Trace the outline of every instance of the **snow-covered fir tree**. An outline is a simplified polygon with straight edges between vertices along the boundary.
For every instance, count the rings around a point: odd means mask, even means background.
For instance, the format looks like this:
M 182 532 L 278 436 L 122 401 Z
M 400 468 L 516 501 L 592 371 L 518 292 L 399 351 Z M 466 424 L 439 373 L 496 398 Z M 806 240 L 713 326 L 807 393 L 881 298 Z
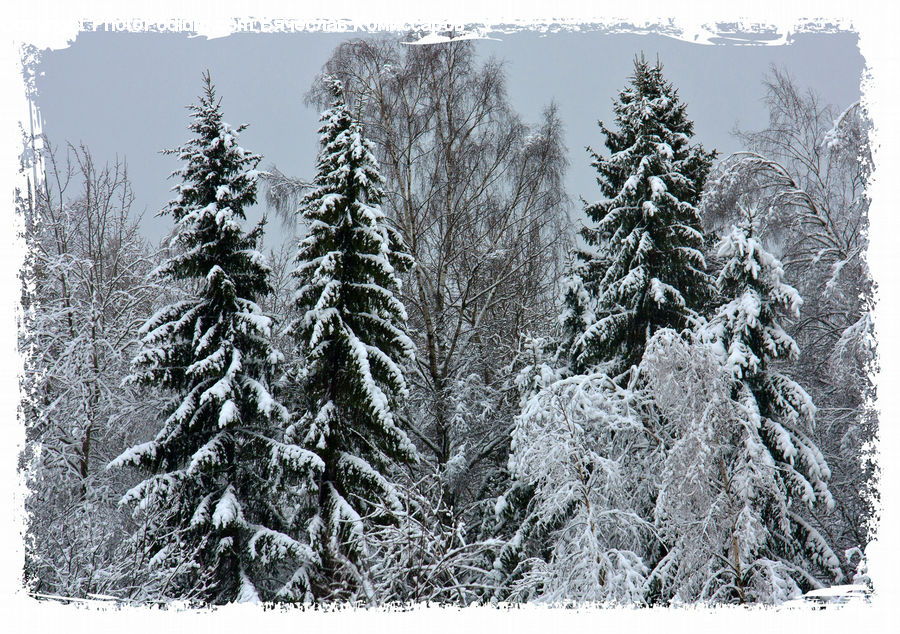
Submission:
M 833 503 L 827 484 L 831 472 L 811 438 L 816 408 L 803 388 L 776 369 L 776 362 L 797 359 L 797 346 L 781 325 L 782 317 L 796 317 L 801 301 L 798 292 L 784 282 L 781 263 L 765 250 L 753 234 L 751 218 L 720 241 L 716 255 L 724 262 L 716 283 L 719 293 L 727 300 L 698 331 L 697 341 L 706 344 L 708 355 L 698 343 L 690 345 L 673 332 L 648 348 L 642 367 L 656 404 L 667 421 L 674 441 L 667 456 L 656 513 L 662 534 L 670 540 L 668 555 L 657 569 L 662 594 L 688 600 L 778 602 L 841 576 L 838 560 L 824 538 L 804 518 L 804 512 L 818 505 L 828 509 Z M 696 526 L 716 527 L 699 535 Z M 717 360 L 720 378 L 708 361 Z M 710 557 L 696 557 L 706 549 Z M 684 560 L 689 553 L 694 563 Z
M 325 467 L 316 475 L 304 528 L 319 559 L 316 566 L 299 567 L 290 586 L 296 596 L 305 598 L 376 601 L 368 560 L 371 525 L 390 522 L 402 507 L 390 474 L 393 465 L 416 459 L 416 452 L 397 417 L 397 406 L 408 391 L 402 367 L 413 360 L 414 346 L 405 333 L 406 310 L 394 293 L 400 286 L 399 275 L 414 264 L 397 233 L 390 229 L 381 210 L 381 180 L 372 148 L 348 110 L 340 81 L 329 80 L 334 102 L 321 116 L 320 149 L 313 189 L 301 202 L 300 220 L 308 230 L 298 249 L 296 307 L 302 316 L 291 327 L 303 365 L 298 378 L 298 415 L 289 430 L 289 439 L 317 455 Z
M 239 147 L 236 136 L 245 126 L 232 129 L 224 121 L 208 72 L 199 104 L 191 105 L 193 139 L 172 151 L 185 165 L 173 174 L 183 181 L 173 189 L 178 195 L 164 211 L 174 217 L 173 256 L 157 270 L 162 279 L 194 289 L 186 299 L 161 309 L 142 326 L 142 349 L 134 361 L 133 382 L 172 395 L 171 406 L 156 437 L 123 453 L 111 465 L 138 464 L 153 473 L 124 496 L 122 503 L 134 502 L 145 523 L 138 538 L 145 541 L 150 566 L 159 570 L 157 595 L 163 598 L 185 598 L 214 603 L 267 600 L 280 588 L 278 560 L 305 561 L 315 556 L 307 547 L 286 535 L 287 521 L 278 505 L 280 485 L 312 473 L 321 463 L 316 455 L 280 441 L 289 413 L 271 395 L 268 384 L 282 356 L 270 343 L 273 320 L 261 312 L 256 301 L 269 291 L 269 270 L 257 248 L 263 225 L 247 233 L 241 227 L 246 208 L 256 201 L 258 156 Z
M 586 247 L 576 251 L 562 317 L 572 371 L 580 372 L 599 363 L 608 363 L 607 372 L 617 374 L 640 362 L 646 340 L 660 327 L 685 328 L 709 295 L 710 285 L 703 252 L 704 244 L 700 217 L 696 209 L 714 154 L 691 142 L 693 127 L 673 85 L 663 79 L 661 63 L 651 64 L 642 56 L 635 60 L 634 74 L 614 105 L 617 127 L 614 131 L 600 124 L 610 154 L 609 159 L 591 151 L 604 200 L 584 207 L 592 224 L 581 231 Z

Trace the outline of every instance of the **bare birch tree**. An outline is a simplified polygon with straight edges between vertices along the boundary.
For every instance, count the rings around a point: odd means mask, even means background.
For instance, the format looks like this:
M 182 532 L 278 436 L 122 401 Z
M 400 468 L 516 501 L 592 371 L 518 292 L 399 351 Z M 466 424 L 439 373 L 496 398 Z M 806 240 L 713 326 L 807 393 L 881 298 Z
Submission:
M 35 590 L 75 596 L 115 590 L 112 570 L 120 563 L 114 553 L 122 540 L 125 517 L 117 511 L 105 465 L 140 432 L 141 409 L 154 403 L 139 402 L 132 391 L 119 386 L 129 362 L 139 317 L 149 309 L 159 290 L 146 280 L 153 265 L 149 245 L 138 233 L 138 221 L 131 209 L 133 197 L 124 160 L 98 166 L 87 147 L 68 144 L 62 152 L 43 139 L 39 161 L 43 178 L 23 205 L 28 258 L 23 273 L 23 312 L 20 349 L 25 358 L 23 410 L 31 455 L 24 456 L 29 466 L 29 550 L 26 570 Z

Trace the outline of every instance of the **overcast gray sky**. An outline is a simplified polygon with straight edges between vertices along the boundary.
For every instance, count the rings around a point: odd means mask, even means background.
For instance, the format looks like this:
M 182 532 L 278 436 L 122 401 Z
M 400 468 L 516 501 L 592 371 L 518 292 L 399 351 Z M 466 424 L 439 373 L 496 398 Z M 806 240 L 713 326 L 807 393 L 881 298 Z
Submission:
M 144 212 L 144 231 L 155 241 L 170 229 L 171 219 L 154 217 L 171 197 L 169 174 L 179 166 L 176 158 L 158 153 L 188 139 L 188 114 L 184 106 L 197 100 L 203 70 L 209 69 L 222 101 L 226 122 L 251 124 L 241 137 L 242 146 L 264 156 L 262 168 L 275 164 L 286 173 L 311 179 L 317 150 L 317 112 L 303 104 L 303 96 L 335 46 L 351 35 L 344 33 L 242 34 L 211 40 L 175 34 L 85 32 L 67 49 L 45 52 L 37 71 L 38 104 L 48 136 L 57 146 L 65 141 L 86 144 L 99 162 L 126 157 L 136 197 L 135 210 Z M 696 139 L 724 155 L 740 149 L 731 133 L 736 125 L 752 131 L 765 125 L 767 118 L 762 81 L 772 63 L 787 70 L 803 88 L 810 88 L 841 109 L 860 98 L 860 79 L 864 66 L 854 33 L 800 34 L 787 46 L 699 45 L 657 35 L 611 34 L 599 32 L 546 34 L 523 32 L 478 42 L 479 54 L 505 59 L 510 100 L 527 122 L 536 122 L 543 107 L 553 99 L 559 105 L 571 162 L 567 181 L 569 196 L 595 201 L 600 195 L 584 146 L 602 149 L 603 139 L 596 120 L 612 121 L 612 101 L 631 73 L 634 55 L 642 51 L 651 59 L 658 54 L 664 66 L 664 75 L 676 85 L 695 124 Z

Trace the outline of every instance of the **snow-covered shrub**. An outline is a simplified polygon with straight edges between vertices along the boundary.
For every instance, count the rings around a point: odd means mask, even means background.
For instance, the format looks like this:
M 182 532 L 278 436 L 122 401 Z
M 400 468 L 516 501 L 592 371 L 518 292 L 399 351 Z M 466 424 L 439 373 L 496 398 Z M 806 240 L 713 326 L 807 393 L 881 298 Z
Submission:
M 604 374 L 587 374 L 550 382 L 527 399 L 513 429 L 510 470 L 515 480 L 531 489 L 524 521 L 502 551 L 495 564 L 498 582 L 511 584 L 510 598 L 552 601 L 640 602 L 644 599 L 648 568 L 643 560 L 652 528 L 639 512 L 646 505 L 646 479 L 656 455 L 648 439 L 639 410 L 639 397 L 629 388 L 621 388 Z M 552 377 L 553 371 L 537 372 Z

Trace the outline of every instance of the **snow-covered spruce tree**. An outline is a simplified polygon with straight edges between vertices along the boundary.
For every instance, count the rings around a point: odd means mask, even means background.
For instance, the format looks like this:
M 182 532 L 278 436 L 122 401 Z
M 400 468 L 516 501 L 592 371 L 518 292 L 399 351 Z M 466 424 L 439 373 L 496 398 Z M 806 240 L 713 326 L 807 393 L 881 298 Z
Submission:
M 325 466 L 316 478 L 305 529 L 320 560 L 314 568 L 305 565 L 297 570 L 291 588 L 296 596 L 319 599 L 376 601 L 368 559 L 369 526 L 389 521 L 403 508 L 389 474 L 393 465 L 416 459 L 416 450 L 400 426 L 395 409 L 407 391 L 402 365 L 412 362 L 415 348 L 405 332 L 406 310 L 394 293 L 400 286 L 398 275 L 414 265 L 397 233 L 389 228 L 381 210 L 381 179 L 370 143 L 363 138 L 359 125 L 351 118 L 340 81 L 330 80 L 333 105 L 321 115 L 320 148 L 313 190 L 301 201 L 301 222 L 309 228 L 297 252 L 297 307 L 302 317 L 290 327 L 304 365 L 300 377 L 299 415 L 287 434 L 292 441 L 314 452 Z
M 698 144 L 690 144 L 694 129 L 673 85 L 663 79 L 661 63 L 651 64 L 642 56 L 635 60 L 634 74 L 614 105 L 618 130 L 610 130 L 601 123 L 609 159 L 590 150 L 605 200 L 584 207 L 592 224 L 581 231 L 586 247 L 576 251 L 563 319 L 571 368 L 576 373 L 602 362 L 608 363 L 607 371 L 613 376 L 640 362 L 646 340 L 660 327 L 685 328 L 709 296 L 710 285 L 703 253 L 704 243 L 697 206 L 715 152 L 707 152 Z
M 816 408 L 803 388 L 775 368 L 777 361 L 797 359 L 797 346 L 779 322 L 785 316 L 796 316 L 802 300 L 797 292 L 784 282 L 781 263 L 764 249 L 753 233 L 751 213 L 747 221 L 740 227 L 736 227 L 719 243 L 717 255 L 724 263 L 717 280 L 718 292 L 727 300 L 698 332 L 699 339 L 709 343 L 731 385 L 728 396 L 736 405 L 731 428 L 720 431 L 715 439 L 703 441 L 708 460 L 718 463 L 687 469 L 695 474 L 704 469 L 718 471 L 721 505 L 737 506 L 712 575 L 697 598 L 735 601 L 776 600 L 819 585 L 818 579 L 833 581 L 842 577 L 838 560 L 825 540 L 801 515 L 819 503 L 829 509 L 833 504 L 827 484 L 831 472 L 811 438 Z M 674 383 L 657 390 L 656 400 L 667 417 L 675 416 L 661 403 L 675 392 Z M 675 471 L 673 477 L 682 483 L 688 474 Z M 664 486 L 657 505 L 670 498 Z M 656 357 L 673 359 L 671 351 Z M 676 384 L 698 379 L 682 377 Z M 722 446 L 718 456 L 712 457 L 718 444 Z M 662 514 L 671 517 L 670 509 L 662 508 Z
M 126 494 L 121 502 L 137 502 L 136 515 L 145 512 L 145 525 L 137 539 L 145 542 L 150 566 L 158 569 L 156 594 L 161 598 L 184 598 L 213 603 L 266 600 L 280 587 L 278 559 L 305 560 L 315 555 L 283 532 L 286 522 L 275 502 L 283 479 L 301 478 L 321 465 L 315 454 L 277 441 L 289 419 L 286 409 L 271 396 L 267 385 L 281 356 L 270 343 L 272 320 L 261 312 L 255 301 L 269 291 L 268 268 L 256 248 L 263 226 L 245 234 L 240 225 L 247 207 L 255 202 L 258 157 L 237 145 L 237 135 L 245 126 L 232 129 L 225 123 L 208 73 L 199 104 L 191 106 L 193 139 L 174 151 L 186 164 L 172 175 L 183 179 L 166 211 L 175 218 L 174 255 L 157 270 L 162 278 L 194 288 L 193 296 L 158 311 L 141 329 L 143 348 L 134 361 L 133 382 L 172 394 L 171 408 L 154 440 L 132 447 L 110 465 L 138 464 L 154 473 Z
M 792 374 L 809 392 L 817 406 L 815 439 L 834 474 L 828 485 L 835 499 L 837 512 L 813 518 L 839 552 L 865 544 L 872 538 L 874 467 L 865 448 L 877 429 L 872 372 L 876 352 L 871 318 L 873 285 L 867 264 L 869 199 L 865 194 L 872 167 L 869 137 L 871 122 L 860 101 L 842 109 L 825 103 L 814 91 L 802 89 L 786 72 L 774 68 L 764 81 L 770 123 L 762 130 L 739 133 L 747 151 L 734 154 L 720 163 L 705 192 L 701 210 L 707 227 L 729 228 L 740 211 L 736 201 L 749 200 L 761 211 L 756 223 L 761 241 L 777 251 L 785 269 L 785 279 L 799 291 L 804 299 L 799 318 L 787 327 L 800 349 L 800 357 L 792 366 Z M 843 563 L 846 577 L 854 575 L 854 564 Z

